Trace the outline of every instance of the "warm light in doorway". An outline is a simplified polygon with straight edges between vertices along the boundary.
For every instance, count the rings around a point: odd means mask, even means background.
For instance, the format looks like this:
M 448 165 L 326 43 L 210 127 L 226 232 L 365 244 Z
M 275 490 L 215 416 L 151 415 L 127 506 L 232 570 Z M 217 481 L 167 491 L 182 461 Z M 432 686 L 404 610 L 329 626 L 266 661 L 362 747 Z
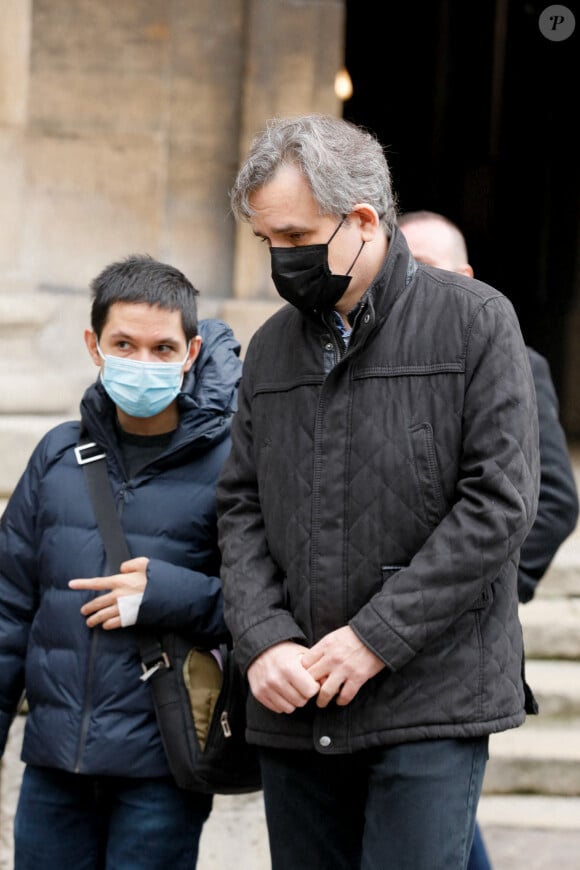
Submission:
M 353 93 L 353 87 L 351 78 L 346 67 L 344 67 L 337 71 L 334 82 L 334 88 L 336 96 L 343 101 L 350 99 Z

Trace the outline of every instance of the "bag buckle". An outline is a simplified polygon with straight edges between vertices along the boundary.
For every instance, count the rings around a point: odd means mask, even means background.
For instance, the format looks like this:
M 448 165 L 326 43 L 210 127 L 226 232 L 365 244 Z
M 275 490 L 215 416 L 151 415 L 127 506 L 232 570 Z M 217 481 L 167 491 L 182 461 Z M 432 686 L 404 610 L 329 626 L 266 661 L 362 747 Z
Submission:
M 159 670 L 162 668 L 170 669 L 171 665 L 169 658 L 166 652 L 162 652 L 161 657 L 153 665 L 149 666 L 144 662 L 141 662 L 141 667 L 143 672 L 139 679 L 143 682 L 145 682 Z
M 228 712 L 224 710 L 220 716 L 220 723 L 224 737 L 228 738 L 232 736 L 232 733 L 229 721 Z
M 92 462 L 105 458 L 106 454 L 102 448 L 94 442 L 87 442 L 76 446 L 75 446 L 74 450 L 77 461 L 79 465 L 83 465 Z

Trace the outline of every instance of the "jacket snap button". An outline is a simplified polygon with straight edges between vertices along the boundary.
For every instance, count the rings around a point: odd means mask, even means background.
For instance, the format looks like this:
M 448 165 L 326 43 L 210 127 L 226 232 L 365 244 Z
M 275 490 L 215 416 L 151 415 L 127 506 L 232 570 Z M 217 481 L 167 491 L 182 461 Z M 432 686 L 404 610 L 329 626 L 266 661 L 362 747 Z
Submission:
M 328 736 L 324 736 L 320 737 L 319 742 L 320 746 L 325 748 L 331 745 L 332 741 L 330 737 Z
M 364 323 L 368 323 L 370 319 L 370 315 L 368 312 L 364 317 Z
M 333 348 L 333 346 L 331 342 L 330 342 L 326 344 L 325 347 L 326 350 L 332 350 Z

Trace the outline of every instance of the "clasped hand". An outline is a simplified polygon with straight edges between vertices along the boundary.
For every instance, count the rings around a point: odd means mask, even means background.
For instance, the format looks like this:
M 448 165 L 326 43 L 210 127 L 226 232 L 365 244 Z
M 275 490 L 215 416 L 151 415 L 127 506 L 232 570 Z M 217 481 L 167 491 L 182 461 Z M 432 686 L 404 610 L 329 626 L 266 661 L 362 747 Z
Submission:
M 308 650 L 296 643 L 288 641 L 276 645 L 265 651 L 253 661 L 248 670 L 248 678 L 253 695 L 264 705 L 275 712 L 292 713 L 296 708 L 304 706 L 310 698 L 316 697 L 317 706 L 324 709 L 334 697 L 338 706 L 350 703 L 365 682 L 386 666 L 357 636 L 349 626 L 344 626 L 328 634 Z
M 149 561 L 147 557 L 138 557 L 124 562 L 120 567 L 120 573 L 104 577 L 84 578 L 77 578 L 70 580 L 68 585 L 71 589 L 100 591 L 104 593 L 92 599 L 80 608 L 82 615 L 86 617 L 86 625 L 91 628 L 99 625 L 108 630 L 122 627 L 118 603 L 120 597 L 144 592 L 147 582 L 146 572 Z

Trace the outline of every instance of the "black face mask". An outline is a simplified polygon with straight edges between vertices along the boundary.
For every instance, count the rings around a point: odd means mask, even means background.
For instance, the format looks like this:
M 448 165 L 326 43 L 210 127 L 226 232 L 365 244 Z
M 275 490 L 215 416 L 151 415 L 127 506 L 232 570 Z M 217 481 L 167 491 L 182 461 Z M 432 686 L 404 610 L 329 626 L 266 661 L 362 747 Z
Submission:
M 346 276 L 331 273 L 328 263 L 328 246 L 344 222 L 344 218 L 340 222 L 327 243 L 295 247 L 274 247 L 270 249 L 272 278 L 279 295 L 302 312 L 323 311 L 331 310 L 344 294 L 351 280 L 350 273 L 364 246 L 364 240 Z

